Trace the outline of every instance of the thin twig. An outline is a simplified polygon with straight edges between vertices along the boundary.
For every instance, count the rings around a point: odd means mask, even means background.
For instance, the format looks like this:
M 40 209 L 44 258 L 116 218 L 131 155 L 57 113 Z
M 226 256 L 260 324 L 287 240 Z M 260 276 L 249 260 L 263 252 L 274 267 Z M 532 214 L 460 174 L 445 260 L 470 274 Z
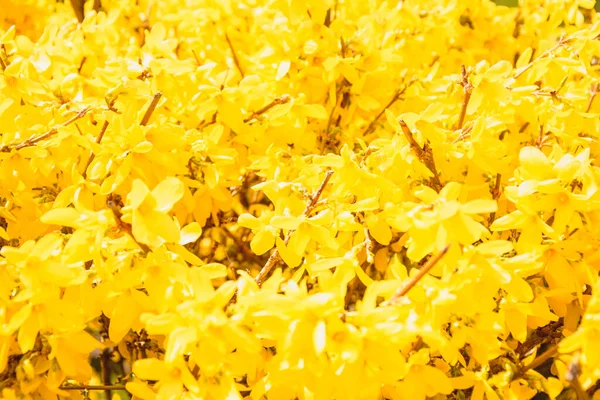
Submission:
M 590 93 L 590 97 L 585 112 L 588 113 L 590 112 L 592 105 L 598 91 L 599 87 L 598 83 L 593 83 L 591 87 Z
M 5 44 L 0 44 L 0 50 L 2 50 L 2 52 L 0 55 L 0 65 L 4 71 L 6 69 L 8 65 L 8 55 L 7 53 Z M 6 57 L 6 61 L 4 60 Z
M 261 286 L 265 279 L 271 271 L 278 263 L 281 259 L 277 247 L 267 261 L 255 279 L 259 287 Z M 307 217 L 311 214 L 330 179 L 333 173 L 333 170 L 328 170 L 323 181 L 317 190 L 311 198 L 303 213 L 304 217 Z M 283 243 L 287 245 L 291 237 L 292 231 L 288 231 L 288 232 Z
M 78 74 L 81 74 L 82 69 L 84 65 L 87 60 L 87 56 L 83 56 L 78 68 Z
M 545 326 L 539 327 L 530 335 L 524 343 L 519 344 L 515 350 L 515 353 L 521 358 L 527 355 L 531 350 L 540 345 L 557 339 L 561 337 L 564 321 L 562 318 L 557 321 L 551 322 Z
M 153 97 L 151 102 L 149 106 L 140 123 L 141 126 L 146 126 L 148 123 L 162 96 L 162 92 L 157 92 Z
M 84 5 L 85 1 L 83 0 L 71 0 L 71 4 L 74 12 L 77 18 L 80 23 L 83 22 L 84 18 Z
M 71 391 L 94 391 L 115 390 L 126 390 L 126 386 L 122 385 L 63 385 L 58 387 L 60 390 Z
M 541 149 L 545 146 L 545 137 L 544 128 L 543 124 L 540 124 L 539 134 L 538 137 L 537 142 L 535 142 L 536 148 L 537 146 L 540 150 Z
M 191 51 L 193 54 L 195 60 L 198 66 L 201 66 L 202 64 L 197 54 L 194 49 L 191 49 Z
M 431 184 L 434 190 L 438 191 L 441 190 L 442 186 L 437 169 L 436 168 L 432 150 L 429 146 L 427 140 L 424 146 L 425 147 L 421 148 L 414 138 L 413 135 L 408 126 L 403 120 L 400 120 L 399 123 L 404 135 L 406 138 L 413 152 L 422 163 L 433 173 L 433 177 L 431 181 Z
M 411 278 L 393 294 L 391 298 L 386 302 L 382 303 L 382 305 L 391 305 L 407 294 L 425 275 L 429 273 L 434 266 L 436 266 L 443 256 L 449 251 L 450 245 L 448 245 L 438 253 L 430 258 L 424 266 L 420 268 L 417 274 Z
M 225 37 L 228 44 L 232 53 L 234 63 L 236 66 L 242 77 L 243 79 L 245 76 L 245 74 L 242 68 L 239 60 L 237 56 L 236 52 L 230 39 L 228 35 L 226 34 L 225 33 Z
M 336 94 L 336 102 L 332 108 L 328 120 L 327 127 L 325 132 L 328 133 L 330 132 L 332 123 L 333 123 L 333 117 L 338 106 L 342 99 L 342 93 L 346 86 L 350 83 L 344 78 L 340 84 L 340 87 L 337 89 Z
M 101 351 L 100 358 L 100 365 L 102 381 L 103 385 L 108 387 L 104 389 L 106 398 L 109 399 L 112 399 L 111 390 L 113 390 L 108 388 L 111 385 L 110 380 L 111 371 L 109 367 L 110 358 L 110 354 L 109 349 L 106 348 Z
M 380 118 L 384 115 L 385 111 L 391 107 L 394 103 L 401 99 L 401 97 L 412 84 L 415 80 L 413 79 L 401 89 L 397 90 L 392 98 L 388 103 L 376 116 L 369 124 L 365 130 L 364 129 L 363 136 L 364 136 L 370 133 L 374 130 L 376 124 Z
M 423 159 L 425 157 L 424 155 L 424 151 L 416 141 L 412 133 L 407 125 L 404 120 L 399 120 L 399 123 L 402 129 L 404 135 L 408 142 L 411 147 L 411 149 L 419 159 Z
M 252 114 L 248 117 L 243 120 L 244 123 L 247 123 L 268 111 L 277 105 L 285 104 L 291 101 L 291 96 L 285 95 L 275 99 L 267 105 L 256 111 L 252 112 Z M 218 110 L 213 113 L 213 114 L 210 120 L 202 120 L 196 129 L 200 130 L 216 123 L 217 121 Z
M 91 110 L 91 107 L 87 107 L 79 112 L 73 117 L 63 123 L 57 127 L 52 128 L 48 131 L 43 134 L 33 138 L 28 139 L 22 142 L 10 145 L 4 145 L 0 148 L 0 152 L 9 152 L 14 149 L 15 150 L 19 150 L 23 148 L 32 146 L 58 133 L 59 128 L 67 126 L 81 118 L 89 111 Z
M 116 201 L 112 200 L 110 197 L 107 200 L 107 205 L 113 213 L 115 220 L 117 224 L 118 228 L 126 232 L 132 239 L 142 250 L 146 254 L 150 253 L 151 250 L 150 247 L 145 244 L 138 241 L 133 234 L 132 227 L 131 225 L 121 220 L 122 214 L 119 206 Z
M 470 134 L 473 129 L 473 125 L 468 125 L 470 126 L 465 127 L 462 129 L 460 134 L 456 139 L 451 142 L 451 144 L 455 144 L 458 143 L 463 140 L 467 139 L 470 135 Z
M 525 366 L 519 371 L 521 375 L 530 370 L 537 368 L 549 359 L 558 354 L 558 348 L 556 345 L 552 345 L 550 348 L 540 355 L 535 358 L 531 363 Z
M 275 249 L 255 278 L 256 283 L 261 287 L 268 274 L 274 269 L 281 260 L 279 252 L 277 248 Z M 333 170 L 328 170 L 323 181 L 317 190 L 313 195 L 309 203 L 306 207 L 303 213 L 303 216 L 308 217 L 318 203 L 321 196 L 333 173 Z M 289 242 L 293 231 L 289 230 L 284 240 L 286 246 Z M 237 291 L 232 297 L 228 305 L 230 305 L 236 302 L 237 298 Z
M 461 67 L 461 81 L 460 83 L 463 88 L 464 92 L 464 96 L 458 121 L 457 130 L 462 129 L 468 106 L 472 93 L 473 89 L 473 85 L 470 83 L 466 69 L 466 68 L 463 64 Z
M 502 175 L 498 173 L 496 176 L 494 188 L 493 188 L 491 193 L 494 200 L 496 200 L 500 197 L 501 191 L 501 183 Z M 497 212 L 492 212 L 490 215 L 489 224 L 491 225 L 495 219 L 496 213 Z
M 212 120 L 207 121 L 205 120 L 201 121 L 197 128 L 199 130 L 200 130 L 216 123 L 218 111 L 215 111 L 212 116 L 211 119 Z
M 252 120 L 265 113 L 275 106 L 285 104 L 290 102 L 292 98 L 288 95 L 284 95 L 282 96 L 277 98 L 265 106 L 258 110 L 254 112 L 248 117 L 244 119 L 244 123 L 246 123 Z
M 556 44 L 551 48 L 547 50 L 536 59 L 531 61 L 531 62 L 520 70 L 515 74 L 514 79 L 516 79 L 531 68 L 534 64 L 536 62 L 547 57 L 559 48 L 566 44 L 572 40 L 571 38 L 565 38 L 563 35 L 559 40 L 557 44 Z
M 99 145 L 107 129 L 109 124 L 108 120 L 105 120 L 101 129 L 97 137 L 96 138 L 96 143 Z M 91 164 L 95 157 L 95 154 L 92 152 L 85 166 L 82 176 L 85 178 L 87 177 L 87 170 Z

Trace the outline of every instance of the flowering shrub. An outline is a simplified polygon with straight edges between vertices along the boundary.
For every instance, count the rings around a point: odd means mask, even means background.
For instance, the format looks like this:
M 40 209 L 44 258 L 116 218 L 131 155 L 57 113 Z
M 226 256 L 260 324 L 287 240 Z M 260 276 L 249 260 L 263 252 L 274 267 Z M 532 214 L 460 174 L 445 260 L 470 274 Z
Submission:
M 124 398 L 143 399 L 472 399 L 599 398 L 600 360 L 600 192 L 599 143 L 600 22 L 591 0 L 522 0 L 518 8 L 499 7 L 487 0 L 352 1 L 346 0 L 218 0 L 156 1 L 102 0 L 100 8 L 88 1 L 80 24 L 68 2 L 6 0 L 0 22 L 0 390 L 4 399 Z

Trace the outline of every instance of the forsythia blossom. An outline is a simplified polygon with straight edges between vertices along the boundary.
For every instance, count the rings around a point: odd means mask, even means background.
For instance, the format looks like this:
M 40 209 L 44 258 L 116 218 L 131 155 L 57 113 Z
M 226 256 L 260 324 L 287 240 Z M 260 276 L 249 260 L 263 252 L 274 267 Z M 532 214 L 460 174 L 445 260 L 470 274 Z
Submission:
M 270 0 L 107 0 L 85 2 L 83 22 L 78 22 L 71 2 L 55 0 L 3 0 L 0 15 L 0 397 L 4 399 L 294 399 L 392 399 L 396 400 L 465 399 L 598 398 L 600 374 L 600 192 L 600 99 L 600 20 L 590 0 L 522 0 L 516 8 L 501 7 L 488 0 Z

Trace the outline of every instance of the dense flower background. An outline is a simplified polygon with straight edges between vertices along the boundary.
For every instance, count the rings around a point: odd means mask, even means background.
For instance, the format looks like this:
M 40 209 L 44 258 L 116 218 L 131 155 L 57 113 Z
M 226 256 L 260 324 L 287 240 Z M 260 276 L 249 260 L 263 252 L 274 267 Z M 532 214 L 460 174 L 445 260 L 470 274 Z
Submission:
M 89 0 L 78 16 L 71 1 L 3 0 L 0 27 L 0 394 L 5 399 L 435 399 L 598 399 L 600 371 L 600 218 L 599 119 L 600 21 L 590 0 L 523 0 L 513 9 L 485 0 L 185 0 Z

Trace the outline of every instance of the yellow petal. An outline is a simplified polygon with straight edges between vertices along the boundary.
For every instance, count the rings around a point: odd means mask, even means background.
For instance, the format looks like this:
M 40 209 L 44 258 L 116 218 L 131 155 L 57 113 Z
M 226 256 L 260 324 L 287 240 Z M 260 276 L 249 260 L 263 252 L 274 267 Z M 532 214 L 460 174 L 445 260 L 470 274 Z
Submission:
M 529 218 L 524 214 L 518 210 L 503 216 L 495 220 L 490 227 L 490 231 L 500 231 L 518 228 L 524 227 L 523 226 Z
M 536 147 L 528 146 L 521 149 L 519 155 L 519 160 L 523 173 L 523 179 L 530 179 L 543 180 L 552 170 L 552 164 L 541 150 Z
M 315 348 L 317 355 L 320 355 L 324 350 L 326 345 L 327 339 L 326 325 L 324 321 L 320 320 L 317 323 L 313 332 L 313 340 Z
M 330 230 L 322 226 L 311 224 L 307 224 L 308 231 L 311 238 L 313 239 L 323 246 L 328 247 L 332 249 L 337 249 L 339 246 Z
M 250 214 L 247 213 L 239 215 L 237 222 L 240 226 L 251 229 L 255 230 L 262 229 L 265 225 L 261 220 Z
M 278 81 L 282 79 L 288 72 L 290 68 L 290 61 L 283 61 L 281 62 L 280 62 L 277 70 L 275 80 Z
M 139 317 L 140 311 L 139 305 L 134 300 L 128 290 L 119 296 L 112 313 L 109 326 L 109 336 L 112 341 L 118 343 L 128 333 L 130 329 Z
M 152 191 L 152 195 L 156 201 L 155 210 L 164 213 L 169 212 L 172 208 L 183 196 L 185 188 L 183 183 L 178 179 L 173 177 L 168 177 L 158 184 Z
M 183 245 L 194 242 L 199 238 L 202 233 L 202 228 L 199 223 L 195 221 L 185 226 L 181 229 L 180 236 L 179 244 Z
M 25 305 L 14 313 L 10 319 L 8 326 L 2 326 L 0 331 L 2 335 L 11 335 L 25 323 L 30 316 L 32 312 L 32 307 L 29 305 Z
M 450 378 L 451 383 L 454 389 L 462 389 L 462 390 L 470 388 L 475 384 L 475 380 L 473 377 L 469 376 L 460 376 L 456 377 Z
M 286 246 L 284 242 L 281 238 L 277 237 L 276 240 L 276 244 L 279 254 L 283 260 L 289 267 L 294 268 L 300 265 L 302 261 L 302 256 L 297 254 L 290 248 Z
M 327 111 L 323 105 L 317 104 L 312 104 L 308 105 L 304 105 L 303 108 L 305 116 L 310 118 L 321 119 L 327 119 L 329 115 L 328 115 Z
M 159 212 L 153 212 L 143 216 L 143 225 L 138 226 L 144 226 L 152 236 L 163 238 L 168 243 L 178 243 L 180 239 L 180 233 L 177 225 L 170 216 Z M 136 235 L 135 222 L 133 228 L 134 235 Z M 151 243 L 147 242 L 145 243 L 149 244 Z
M 299 218 L 291 216 L 275 216 L 270 219 L 269 224 L 276 228 L 288 230 L 296 230 L 301 222 Z
M 381 213 L 376 215 L 372 215 L 367 218 L 367 225 L 369 232 L 378 243 L 388 246 L 392 238 L 392 234 L 391 230 L 389 226 L 385 221 Z
M 448 182 L 441 191 L 439 195 L 447 200 L 456 200 L 458 199 L 460 195 L 462 190 L 462 186 L 460 183 L 454 182 Z
M 525 302 L 531 302 L 534 298 L 533 290 L 529 284 L 522 278 L 514 274 L 511 279 L 507 284 L 503 285 L 503 288 L 510 294 L 520 301 Z
M 169 335 L 168 342 L 165 351 L 164 361 L 167 363 L 172 363 L 186 352 L 187 352 L 188 346 L 197 340 L 197 331 L 195 327 L 176 327 Z
M 268 251 L 272 248 L 275 242 L 275 237 L 271 232 L 265 229 L 256 233 L 252 240 L 251 239 L 250 246 L 252 251 L 258 255 L 262 255 Z
M 156 394 L 150 387 L 147 383 L 143 382 L 127 382 L 126 385 L 126 390 L 130 393 L 137 398 L 142 399 L 152 400 L 156 399 Z
M 21 326 L 18 333 L 17 338 L 22 353 L 25 353 L 33 349 L 40 328 L 39 319 L 37 315 L 31 315 Z
M 202 274 L 206 276 L 210 279 L 214 279 L 226 277 L 228 273 L 228 269 L 225 265 L 218 263 L 209 263 L 198 267 Z
M 132 372 L 138 377 L 147 380 L 162 380 L 168 377 L 170 374 L 169 368 L 167 366 L 164 361 L 153 358 L 148 358 L 135 361 L 132 368 Z
M 514 248 L 512 242 L 504 240 L 492 240 L 487 242 L 480 244 L 476 247 L 476 251 L 482 254 L 500 256 L 506 253 L 511 252 Z
M 143 202 L 150 193 L 149 189 L 144 182 L 139 179 L 135 179 L 132 183 L 132 187 L 130 192 L 128 195 L 128 199 L 132 208 L 137 209 Z
M 50 210 L 41 217 L 40 220 L 43 223 L 47 224 L 65 226 L 75 228 L 79 226 L 77 222 L 80 216 L 79 212 L 73 208 L 56 208 Z
M 523 313 L 516 309 L 505 310 L 505 320 L 507 325 L 510 330 L 512 335 L 515 339 L 521 343 L 525 342 L 527 335 L 527 316 Z
M 462 212 L 468 214 L 489 213 L 497 211 L 497 204 L 495 200 L 478 199 L 476 200 L 470 201 L 464 204 L 461 208 Z

